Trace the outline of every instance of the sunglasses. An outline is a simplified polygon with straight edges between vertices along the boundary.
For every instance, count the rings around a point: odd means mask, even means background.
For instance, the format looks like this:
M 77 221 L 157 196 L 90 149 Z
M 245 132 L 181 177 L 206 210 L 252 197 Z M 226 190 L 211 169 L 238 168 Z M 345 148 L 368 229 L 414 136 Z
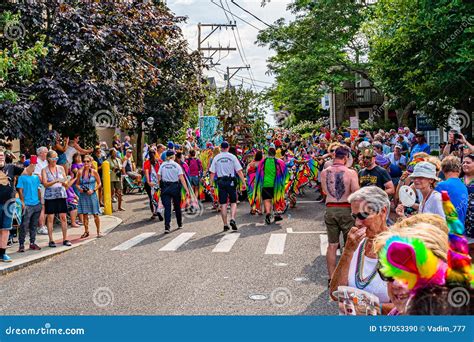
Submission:
M 92 163 L 92 161 L 90 160 L 84 160 L 84 163 Z
M 364 212 L 360 212 L 356 214 L 352 213 L 351 215 L 354 220 L 359 219 L 359 220 L 363 220 L 367 219 L 370 215 L 370 213 Z
M 50 158 L 51 161 L 57 161 L 60 159 L 57 157 L 53 158 Z
M 374 157 L 370 156 L 364 156 L 363 159 L 366 160 L 370 160 Z
M 385 282 L 393 282 L 396 280 L 392 277 L 388 277 L 384 275 L 382 271 L 381 272 L 382 266 L 380 262 L 377 265 L 377 271 L 381 279 Z

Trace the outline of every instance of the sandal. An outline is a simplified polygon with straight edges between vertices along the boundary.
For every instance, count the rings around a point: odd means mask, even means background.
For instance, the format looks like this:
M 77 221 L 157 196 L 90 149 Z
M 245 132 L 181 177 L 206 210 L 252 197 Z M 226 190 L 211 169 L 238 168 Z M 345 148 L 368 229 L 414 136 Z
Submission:
M 103 234 L 99 232 L 99 234 L 98 232 L 96 237 L 98 238 L 102 238 L 104 235 Z
M 81 235 L 82 240 L 83 239 L 89 237 L 89 232 L 85 232 L 85 233 Z

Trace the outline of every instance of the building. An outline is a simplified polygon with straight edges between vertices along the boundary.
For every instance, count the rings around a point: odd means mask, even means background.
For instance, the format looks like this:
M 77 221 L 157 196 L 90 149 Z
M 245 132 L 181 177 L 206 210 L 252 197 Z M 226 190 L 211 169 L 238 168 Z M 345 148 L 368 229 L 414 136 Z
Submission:
M 330 120 L 331 128 L 339 126 L 342 122 L 350 119 L 350 117 L 357 117 L 359 122 L 363 122 L 371 118 L 376 119 L 377 116 L 383 116 L 382 119 L 389 120 L 389 114 L 387 110 L 384 106 L 384 95 L 380 93 L 377 89 L 371 86 L 369 81 L 358 74 L 355 81 L 346 81 L 343 85 L 345 91 L 335 93 L 331 92 L 323 97 L 322 102 L 323 108 L 328 105 L 330 112 Z M 325 100 L 329 97 L 329 101 Z

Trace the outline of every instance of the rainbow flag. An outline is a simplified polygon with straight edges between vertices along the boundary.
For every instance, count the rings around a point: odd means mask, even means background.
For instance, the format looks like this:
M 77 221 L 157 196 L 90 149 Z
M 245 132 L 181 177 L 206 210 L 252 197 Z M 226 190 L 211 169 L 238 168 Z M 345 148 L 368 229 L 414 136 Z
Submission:
M 443 208 L 445 213 L 447 223 L 449 230 L 448 239 L 449 243 L 448 258 L 448 268 L 446 277 L 448 282 L 464 285 L 469 285 L 474 288 L 474 278 L 473 269 L 471 263 L 471 259 L 469 255 L 469 250 L 468 241 L 464 235 L 465 225 L 460 221 L 456 210 L 450 199 L 449 195 L 447 191 L 442 191 Z

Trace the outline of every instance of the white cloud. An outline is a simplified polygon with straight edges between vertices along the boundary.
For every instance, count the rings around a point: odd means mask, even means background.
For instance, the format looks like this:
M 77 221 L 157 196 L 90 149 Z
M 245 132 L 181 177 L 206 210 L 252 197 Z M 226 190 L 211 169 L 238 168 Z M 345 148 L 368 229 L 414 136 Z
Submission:
M 209 0 L 167 0 L 168 7 L 177 15 L 185 16 L 189 18 L 186 24 L 182 25 L 183 33 L 189 41 L 191 49 L 196 49 L 198 37 L 197 23 L 218 24 L 226 24 L 228 20 L 223 10 L 215 5 Z M 236 20 L 244 52 L 251 67 L 255 81 L 273 82 L 273 77 L 266 74 L 267 70 L 267 59 L 274 53 L 266 47 L 260 47 L 256 45 L 258 30 L 227 13 L 229 20 Z M 234 0 L 241 6 L 265 22 L 271 25 L 276 20 L 283 17 L 288 20 L 294 17 L 286 9 L 291 0 L 272 0 L 261 8 L 261 0 Z M 211 46 L 236 47 L 236 43 L 231 30 L 220 29 L 203 44 Z M 227 52 L 215 55 L 214 62 L 221 58 L 219 69 L 224 70 L 228 67 L 242 66 L 246 65 L 236 50 L 223 59 Z M 231 0 L 221 0 L 227 10 L 227 3 L 232 13 L 261 29 L 268 27 L 258 20 L 231 3 Z M 249 87 L 247 83 L 251 83 L 249 71 L 243 70 L 232 80 L 233 84 L 239 84 L 243 81 L 245 86 Z M 217 84 L 223 86 L 225 83 L 220 72 L 209 71 L 205 74 L 216 77 Z M 259 91 L 261 86 L 268 86 L 270 84 L 255 82 Z M 203 36 L 210 31 L 203 29 Z M 213 1 L 220 4 L 220 0 Z M 237 32 L 235 32 L 239 44 Z

